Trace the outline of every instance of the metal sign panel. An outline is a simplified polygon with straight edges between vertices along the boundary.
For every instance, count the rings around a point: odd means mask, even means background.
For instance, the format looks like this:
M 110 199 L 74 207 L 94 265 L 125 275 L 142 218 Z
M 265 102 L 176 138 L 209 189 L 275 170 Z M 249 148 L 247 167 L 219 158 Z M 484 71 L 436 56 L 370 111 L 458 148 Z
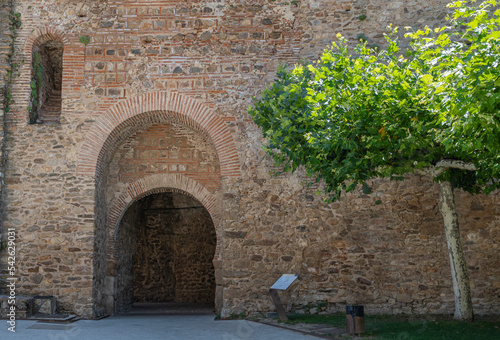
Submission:
M 299 275 L 297 274 L 283 274 L 273 285 L 270 289 L 284 290 L 288 289 L 293 282 L 297 279 Z

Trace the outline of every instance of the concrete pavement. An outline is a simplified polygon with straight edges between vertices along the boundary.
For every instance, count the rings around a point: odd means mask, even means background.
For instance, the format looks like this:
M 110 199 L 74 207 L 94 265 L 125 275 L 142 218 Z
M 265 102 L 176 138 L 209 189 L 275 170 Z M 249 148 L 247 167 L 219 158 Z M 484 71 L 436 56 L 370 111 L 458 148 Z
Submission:
M 96 321 L 92 320 L 83 320 L 70 324 L 51 324 L 25 320 L 17 320 L 15 333 L 9 332 L 6 320 L 0 320 L 0 340 L 42 339 L 55 340 L 96 340 L 100 339 L 109 340 L 140 339 L 140 340 L 161 339 L 175 340 L 179 339 L 186 340 L 195 339 L 212 340 L 259 340 L 264 339 L 281 340 L 317 340 L 317 337 L 306 335 L 296 332 L 245 320 L 214 320 L 214 315 L 120 315 Z

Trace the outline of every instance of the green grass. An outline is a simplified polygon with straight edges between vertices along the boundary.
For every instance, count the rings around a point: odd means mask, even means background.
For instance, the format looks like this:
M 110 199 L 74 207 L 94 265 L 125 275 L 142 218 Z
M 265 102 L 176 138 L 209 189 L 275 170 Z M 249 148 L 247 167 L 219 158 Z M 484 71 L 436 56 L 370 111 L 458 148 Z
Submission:
M 375 339 L 426 340 L 448 339 L 457 340 L 489 340 L 500 339 L 500 321 L 483 320 L 472 322 L 461 322 L 445 317 L 413 317 L 411 318 L 403 316 L 373 316 L 365 315 L 365 332 L 362 337 Z M 345 314 L 335 314 L 333 315 L 290 315 L 288 324 L 304 323 L 325 324 L 340 328 L 345 328 Z
M 341 314 L 317 315 L 302 315 L 294 314 L 292 315 L 287 315 L 288 319 L 287 324 L 305 323 L 312 324 L 326 324 L 334 327 L 341 328 L 345 328 L 346 316 Z

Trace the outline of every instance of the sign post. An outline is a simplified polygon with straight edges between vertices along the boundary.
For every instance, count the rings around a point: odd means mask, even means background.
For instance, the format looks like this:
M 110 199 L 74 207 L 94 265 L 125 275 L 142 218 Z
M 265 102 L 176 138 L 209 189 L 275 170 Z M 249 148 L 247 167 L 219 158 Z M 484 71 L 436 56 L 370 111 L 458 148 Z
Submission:
M 270 294 L 279 316 L 280 320 L 284 321 L 288 320 L 283 306 L 279 297 L 278 290 L 287 290 L 293 282 L 297 279 L 299 275 L 293 274 L 283 274 L 272 286 L 270 289 Z

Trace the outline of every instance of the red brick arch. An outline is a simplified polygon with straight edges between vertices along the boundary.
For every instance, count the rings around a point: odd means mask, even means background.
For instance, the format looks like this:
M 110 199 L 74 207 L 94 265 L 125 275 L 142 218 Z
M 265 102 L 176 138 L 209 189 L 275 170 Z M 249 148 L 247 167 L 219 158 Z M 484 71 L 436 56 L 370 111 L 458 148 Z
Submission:
M 118 198 L 114 200 L 110 209 L 108 217 L 108 258 L 114 258 L 114 243 L 117 230 L 120 221 L 127 209 L 135 202 L 143 198 L 152 194 L 167 192 L 178 192 L 192 197 L 199 201 L 207 210 L 211 217 L 215 227 L 217 236 L 217 243 L 215 255 L 215 261 L 219 258 L 220 251 L 221 221 L 221 210 L 220 201 L 217 196 L 209 192 L 205 187 L 195 180 L 180 174 L 156 174 L 147 176 L 129 184 L 122 194 Z
M 95 121 L 82 144 L 77 166 L 77 173 L 80 175 L 95 176 L 99 178 L 106 163 L 106 158 L 113 153 L 119 143 L 130 134 L 145 125 L 169 120 L 183 124 L 198 131 L 207 137 L 215 147 L 219 160 L 222 177 L 240 175 L 240 168 L 239 159 L 231 133 L 222 119 L 209 107 L 187 96 L 176 93 L 162 92 L 154 92 L 121 101 L 112 107 Z
M 60 41 L 65 45 L 69 44 L 70 40 L 68 38 L 63 32 L 56 29 L 52 27 L 43 27 L 45 28 L 40 28 L 33 31 L 29 36 L 24 46 L 23 50 L 25 57 L 29 57 L 31 60 L 31 54 L 34 46 L 39 46 L 48 41 L 52 40 L 56 40 Z

